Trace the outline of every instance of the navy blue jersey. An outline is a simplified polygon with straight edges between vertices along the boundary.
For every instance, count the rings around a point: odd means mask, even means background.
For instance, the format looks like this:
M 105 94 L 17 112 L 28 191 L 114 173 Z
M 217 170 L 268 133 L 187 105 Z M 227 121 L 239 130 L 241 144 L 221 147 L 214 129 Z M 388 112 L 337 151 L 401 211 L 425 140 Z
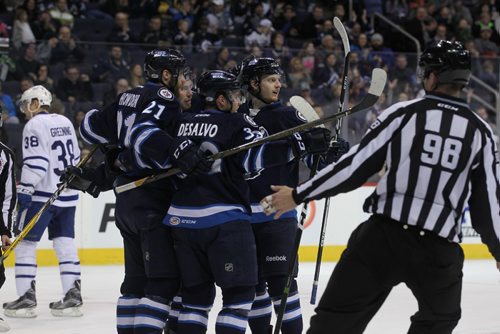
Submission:
M 270 144 L 261 146 L 215 161 L 211 173 L 198 176 L 190 176 L 179 182 L 179 189 L 174 195 L 167 215 L 164 220 L 164 224 L 174 227 L 197 228 L 205 228 L 233 221 L 250 219 L 250 205 L 248 185 L 246 179 L 250 177 L 255 177 L 266 166 L 285 163 L 289 158 L 282 141 Z M 198 114 L 186 113 L 182 115 L 176 133 L 177 137 L 186 137 L 198 144 L 203 151 L 212 154 L 263 138 L 267 133 L 265 129 L 257 125 L 247 114 L 235 113 L 230 114 L 218 111 L 211 110 Z M 271 146 L 281 146 L 281 153 L 268 156 L 266 152 L 272 152 L 265 149 Z
M 101 111 L 95 109 L 88 112 L 85 117 L 80 128 L 81 135 L 87 142 L 95 144 L 102 143 L 115 144 L 124 149 L 129 148 L 132 166 L 141 169 L 169 168 L 167 164 L 160 166 L 148 158 L 150 151 L 157 152 L 156 148 L 150 149 L 156 144 L 149 141 L 163 140 L 159 147 L 163 152 L 172 138 L 167 132 L 172 131 L 176 120 L 181 111 L 177 100 L 170 90 L 159 84 L 147 82 L 144 86 L 138 86 L 119 95 L 116 101 Z M 159 157 L 156 161 L 167 161 L 166 157 Z
M 269 185 L 286 185 L 292 187 L 297 186 L 299 178 L 299 160 L 295 159 L 286 164 L 279 165 L 264 169 L 256 178 L 249 180 L 251 206 L 252 210 L 252 223 L 259 223 L 273 220 L 272 216 L 265 215 L 259 202 L 266 196 L 272 193 Z M 263 127 L 267 130 L 269 135 L 306 123 L 307 121 L 302 114 L 294 108 L 283 105 L 281 101 L 263 106 L 256 114 L 254 109 L 249 109 L 247 104 L 241 107 L 240 111 L 252 116 L 256 124 Z M 281 218 L 295 218 L 297 215 L 296 209 L 284 214 Z M 274 146 L 266 148 L 269 150 L 275 150 L 276 154 L 279 154 L 283 147 Z M 292 150 L 289 146 L 288 150 Z

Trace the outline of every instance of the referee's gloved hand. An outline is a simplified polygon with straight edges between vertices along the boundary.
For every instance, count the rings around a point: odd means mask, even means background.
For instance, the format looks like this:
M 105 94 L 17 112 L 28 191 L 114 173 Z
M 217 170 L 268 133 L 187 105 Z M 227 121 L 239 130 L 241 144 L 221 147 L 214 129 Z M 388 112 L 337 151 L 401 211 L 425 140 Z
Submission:
M 184 174 L 193 175 L 205 174 L 210 172 L 213 162 L 213 160 L 209 159 L 206 154 L 203 153 L 196 144 L 189 139 L 184 137 L 179 137 L 174 139 L 172 146 L 170 157 L 173 164 L 179 168 Z
M 98 181 L 98 176 L 95 168 L 68 166 L 63 172 L 60 178 L 60 183 L 67 182 L 67 188 L 78 190 L 89 193 L 91 195 L 95 198 L 97 198 L 102 189 L 97 185 Z
M 319 154 L 324 153 L 328 150 L 330 145 L 331 135 L 329 130 L 325 128 L 312 128 L 312 129 L 299 133 L 295 133 L 291 138 L 292 148 L 296 157 L 302 157 L 308 154 Z

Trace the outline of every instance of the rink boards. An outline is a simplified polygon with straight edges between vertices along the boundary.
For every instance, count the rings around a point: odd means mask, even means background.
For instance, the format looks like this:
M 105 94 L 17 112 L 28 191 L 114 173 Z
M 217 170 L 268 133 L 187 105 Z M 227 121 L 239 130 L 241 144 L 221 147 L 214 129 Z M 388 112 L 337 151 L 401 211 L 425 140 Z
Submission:
M 75 230 L 80 259 L 82 264 L 119 264 L 123 262 L 122 239 L 114 223 L 114 206 L 115 198 L 112 192 L 101 193 L 99 198 L 95 199 L 85 193 L 81 195 L 77 209 Z M 349 235 L 357 225 L 367 219 L 368 215 L 362 211 L 362 206 L 366 197 L 374 190 L 374 186 L 365 186 L 346 194 L 342 194 L 331 199 L 324 246 L 323 261 L 337 261 L 348 240 Z M 299 257 L 301 261 L 315 261 L 318 245 L 324 207 L 324 200 L 314 202 L 309 212 L 302 238 Z M 486 247 L 480 243 L 480 239 L 470 226 L 470 218 L 467 213 L 463 226 L 464 238 L 462 245 L 467 259 L 487 259 L 491 257 Z M 47 238 L 46 232 L 37 250 L 38 265 L 56 265 L 57 261 L 52 248 L 52 244 Z M 6 260 L 7 265 L 12 265 L 14 261 L 14 255 Z

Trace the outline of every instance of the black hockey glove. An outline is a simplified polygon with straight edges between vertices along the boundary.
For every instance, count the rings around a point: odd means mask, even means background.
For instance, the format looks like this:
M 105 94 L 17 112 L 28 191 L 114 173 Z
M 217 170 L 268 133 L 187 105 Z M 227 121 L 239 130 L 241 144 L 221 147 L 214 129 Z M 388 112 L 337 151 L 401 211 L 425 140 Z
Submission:
M 342 138 L 338 137 L 336 141 L 331 143 L 331 145 L 327 152 L 321 155 L 321 164 L 323 165 L 327 165 L 338 161 L 342 155 L 348 152 L 350 148 L 350 143 Z
M 302 157 L 308 154 L 319 154 L 324 153 L 328 150 L 330 143 L 331 138 L 330 131 L 325 128 L 315 128 L 299 133 L 295 133 L 291 140 L 292 148 L 296 157 Z
M 102 181 L 101 170 L 98 168 L 81 167 L 69 166 L 63 172 L 60 178 L 60 182 L 68 182 L 67 185 L 68 188 L 78 190 L 89 193 L 91 195 L 95 198 L 98 197 L 102 189 L 98 184 Z
M 184 137 L 179 137 L 174 139 L 174 142 L 172 143 L 171 156 L 172 163 L 180 169 L 184 174 L 193 175 L 205 174 L 210 172 L 213 162 L 213 160 L 209 159 L 199 148 L 194 142 Z

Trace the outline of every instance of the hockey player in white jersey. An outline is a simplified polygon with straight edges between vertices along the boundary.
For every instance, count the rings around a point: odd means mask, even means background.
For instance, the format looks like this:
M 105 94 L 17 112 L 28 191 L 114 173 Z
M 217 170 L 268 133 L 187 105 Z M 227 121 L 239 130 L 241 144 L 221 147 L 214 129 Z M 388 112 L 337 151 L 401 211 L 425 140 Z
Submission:
M 57 114 L 49 114 L 52 97 L 50 92 L 42 86 L 34 86 L 23 93 L 19 103 L 21 110 L 29 120 L 23 129 L 23 163 L 21 181 L 17 188 L 19 208 L 17 221 L 13 230 L 17 235 L 56 190 L 60 175 L 66 167 L 76 165 L 80 158 L 80 153 L 74 127 L 68 118 Z M 15 270 L 17 292 L 20 297 L 15 301 L 2 304 L 5 315 L 12 317 L 31 318 L 36 316 L 35 309 L 37 305 L 35 289 L 36 265 L 36 247 L 47 227 L 58 259 L 63 290 L 63 300 L 50 303 L 49 306 L 54 316 L 81 316 L 80 307 L 82 303 L 80 291 L 80 263 L 74 238 L 74 227 L 75 211 L 78 195 L 76 190 L 65 190 L 48 210 L 42 215 L 33 228 L 19 244 L 16 249 Z

